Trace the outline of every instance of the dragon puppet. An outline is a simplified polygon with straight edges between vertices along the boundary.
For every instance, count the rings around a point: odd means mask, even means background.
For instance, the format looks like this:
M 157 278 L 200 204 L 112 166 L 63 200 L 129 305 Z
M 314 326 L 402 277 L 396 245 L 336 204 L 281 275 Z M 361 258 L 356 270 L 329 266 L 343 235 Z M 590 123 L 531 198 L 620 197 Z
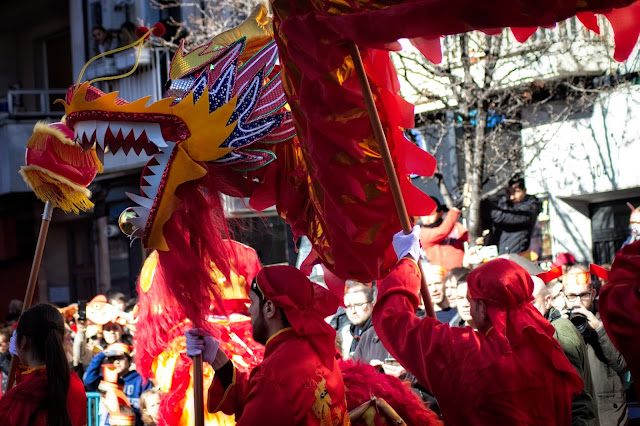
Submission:
M 550 26 L 575 14 L 589 29 L 598 31 L 595 13 L 604 14 L 614 29 L 617 60 L 623 60 L 631 53 L 640 32 L 640 0 L 495 0 L 488 11 L 486 2 L 467 0 L 272 0 L 273 22 L 264 6 L 258 7 L 244 23 L 187 52 L 182 43 L 170 64 L 167 97 L 152 103 L 149 97 L 128 103 L 115 93 L 104 93 L 86 81 L 70 87 L 63 102 L 66 119 L 47 134 L 46 127 L 37 127 L 28 149 L 34 150 L 22 174 L 37 176 L 43 194 L 60 181 L 72 190 L 54 193 L 60 198 L 71 192 L 75 198 L 65 205 L 70 210 L 89 207 L 87 186 L 102 166 L 95 161 L 103 158 L 105 150 L 144 153 L 153 156 L 141 174 L 140 194 L 128 194 L 136 205 L 123 215 L 123 228 L 157 256 L 156 274 L 162 277 L 164 294 L 181 308 L 180 316 L 191 321 L 192 326 L 210 328 L 218 338 L 226 331 L 211 325 L 211 311 L 228 314 L 235 308 L 225 307 L 223 289 L 211 276 L 217 274 L 230 280 L 236 253 L 224 240 L 229 238 L 219 193 L 248 199 L 251 206 L 258 210 L 274 205 L 297 237 L 305 234 L 314 246 L 302 269 L 321 262 L 328 272 L 342 279 L 370 280 L 383 278 L 397 260 L 390 243 L 393 236 L 401 227 L 348 46 L 354 41 L 359 48 L 409 215 L 430 214 L 436 204 L 411 184 L 408 174 L 431 175 L 435 167 L 435 159 L 406 140 L 402 130 L 414 125 L 413 107 L 399 96 L 399 83 L 388 52 L 399 47 L 398 38 L 407 38 L 433 62 L 440 60 L 440 36 L 475 30 L 493 34 L 509 26 L 519 40 L 524 40 L 539 26 Z M 55 174 L 41 171 L 48 147 L 55 148 Z M 159 356 L 149 351 L 150 360 Z
M 343 279 L 371 280 L 383 276 L 396 260 L 389 242 L 400 226 L 379 155 L 361 101 L 352 96 L 347 102 L 335 98 L 336 111 L 317 123 L 318 128 L 334 129 L 333 139 L 327 139 L 327 147 L 314 147 L 296 136 L 299 126 L 294 125 L 296 103 L 287 103 L 286 88 L 292 83 L 284 78 L 277 63 L 278 49 L 266 8 L 261 6 L 241 25 L 188 52 L 181 45 L 170 63 L 167 97 L 152 103 L 148 97 L 129 103 L 113 93 L 104 93 L 87 82 L 69 87 L 64 103 L 66 113 L 64 123 L 83 152 L 96 151 L 95 157 L 103 158 L 105 150 L 144 153 L 153 156 L 142 172 L 140 194 L 127 194 L 136 204 L 123 217 L 123 228 L 128 229 L 132 238 L 139 238 L 146 249 L 158 251 L 159 263 L 175 297 L 185 308 L 187 317 L 199 322 L 211 308 L 221 301 L 219 291 L 210 292 L 200 284 L 209 280 L 212 264 L 225 275 L 229 275 L 231 254 L 221 241 L 229 237 L 219 193 L 246 198 L 258 210 L 275 205 L 297 235 L 308 235 L 315 247 L 307 265 L 322 261 L 329 271 Z M 390 147 L 400 175 L 410 214 L 421 215 L 431 212 L 432 200 L 410 184 L 408 173 L 430 174 L 435 164 L 434 158 L 405 139 L 401 128 L 412 125 L 412 107 L 399 97 L 397 79 L 385 53 L 366 55 L 365 62 L 373 71 L 379 97 L 378 108 L 385 115 L 384 124 L 391 136 Z M 335 138 L 339 133 L 346 136 L 344 147 L 338 151 Z M 324 163 L 316 164 L 311 160 L 320 155 Z
M 212 305 L 212 297 L 197 287 L 209 276 L 212 263 L 225 275 L 229 273 L 229 254 L 220 242 L 227 234 L 219 193 L 248 198 L 251 206 L 259 210 L 274 204 L 297 236 L 306 235 L 314 246 L 302 269 L 319 262 L 339 278 L 367 281 L 384 277 L 396 259 L 389 242 L 400 227 L 395 208 L 348 47 L 350 40 L 358 43 L 409 214 L 413 216 L 431 213 L 434 203 L 410 183 L 409 174 L 431 175 L 435 166 L 434 158 L 406 140 L 402 130 L 413 126 L 413 107 L 399 96 L 397 76 L 387 53 L 401 36 L 409 39 L 431 58 L 436 57 L 433 40 L 439 42 L 440 35 L 478 29 L 491 33 L 504 26 L 513 26 L 519 36 L 539 25 L 547 26 L 575 14 L 594 30 L 594 12 L 604 13 L 614 28 L 618 60 L 629 54 L 639 32 L 640 3 L 629 0 L 548 0 L 543 6 L 531 1 L 497 1 L 490 14 L 484 11 L 484 6 L 467 0 L 449 2 L 428 0 L 340 1 L 309 1 L 273 0 L 273 24 L 262 5 L 242 24 L 187 52 L 181 44 L 170 65 L 167 97 L 151 104 L 148 97 L 129 103 L 112 93 L 105 94 L 88 83 L 73 85 L 65 98 L 66 125 L 84 151 L 96 150 L 100 159 L 104 150 L 145 153 L 153 156 L 142 173 L 140 195 L 129 194 L 136 205 L 126 218 L 133 238 L 140 238 L 145 248 L 159 250 L 170 282 L 186 282 L 174 287 L 176 297 L 194 308 L 189 317 L 197 317 Z

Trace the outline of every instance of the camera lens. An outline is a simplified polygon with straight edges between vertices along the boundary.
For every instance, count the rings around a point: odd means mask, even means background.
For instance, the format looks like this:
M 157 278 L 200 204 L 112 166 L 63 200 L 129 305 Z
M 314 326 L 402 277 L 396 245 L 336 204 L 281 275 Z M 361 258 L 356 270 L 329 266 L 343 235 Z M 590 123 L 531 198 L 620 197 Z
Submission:
M 582 334 L 587 330 L 588 326 L 588 321 L 586 317 L 582 314 L 574 312 L 571 312 L 569 317 L 571 322 L 572 322 L 578 331 Z

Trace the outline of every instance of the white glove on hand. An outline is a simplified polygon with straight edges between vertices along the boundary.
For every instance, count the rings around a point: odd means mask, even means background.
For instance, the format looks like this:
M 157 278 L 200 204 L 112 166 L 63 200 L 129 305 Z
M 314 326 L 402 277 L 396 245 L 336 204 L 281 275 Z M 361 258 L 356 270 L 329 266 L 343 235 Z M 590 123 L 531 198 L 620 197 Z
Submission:
M 213 366 L 214 366 L 219 346 L 219 342 L 203 330 L 199 329 L 192 329 L 185 332 L 187 356 L 193 357 L 202 353 L 203 361 Z
M 420 241 L 419 237 L 420 233 L 420 225 L 415 225 L 410 234 L 406 235 L 401 231 L 395 234 L 392 241 L 393 247 L 398 259 L 401 259 L 407 255 L 411 256 L 414 260 L 418 261 L 420 257 Z
M 15 329 L 10 339 L 10 342 L 9 351 L 12 356 L 18 356 L 16 345 L 17 336 L 17 332 Z

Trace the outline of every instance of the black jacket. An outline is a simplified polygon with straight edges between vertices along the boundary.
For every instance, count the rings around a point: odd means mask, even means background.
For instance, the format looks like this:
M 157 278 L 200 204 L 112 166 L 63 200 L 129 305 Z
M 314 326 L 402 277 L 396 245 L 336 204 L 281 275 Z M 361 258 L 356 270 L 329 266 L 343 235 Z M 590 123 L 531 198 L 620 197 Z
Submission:
M 499 254 L 514 253 L 521 253 L 529 249 L 533 229 L 536 223 L 537 217 L 541 210 L 541 203 L 535 196 L 527 195 L 523 201 L 517 204 L 510 203 L 506 196 L 501 197 L 497 202 L 488 202 L 482 207 L 485 211 L 485 216 L 489 223 L 490 234 L 487 238 L 485 244 L 488 245 L 497 245 Z

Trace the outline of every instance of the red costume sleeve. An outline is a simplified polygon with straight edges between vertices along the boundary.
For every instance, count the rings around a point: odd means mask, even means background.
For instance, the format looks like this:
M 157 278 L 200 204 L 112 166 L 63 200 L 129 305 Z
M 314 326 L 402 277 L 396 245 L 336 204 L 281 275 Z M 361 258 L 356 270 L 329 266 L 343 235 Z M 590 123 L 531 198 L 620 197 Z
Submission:
M 391 354 L 426 387 L 431 391 L 438 400 L 445 423 L 453 425 L 482 424 L 526 424 L 569 425 L 571 417 L 571 396 L 583 387 L 582 382 L 552 337 L 546 335 L 547 329 L 534 326 L 542 321 L 542 316 L 522 319 L 510 318 L 508 313 L 503 313 L 509 321 L 524 330 L 519 323 L 527 322 L 525 333 L 520 336 L 510 328 L 511 344 L 499 331 L 500 317 L 496 314 L 492 327 L 485 334 L 473 331 L 470 327 L 460 328 L 442 324 L 432 318 L 418 319 L 414 313 L 418 305 L 419 273 L 417 267 L 410 259 L 402 259 L 379 286 L 379 295 L 373 313 L 373 324 L 381 341 Z M 514 314 L 526 314 L 529 301 L 514 303 Z M 510 283 L 515 278 L 505 271 L 505 280 Z
M 625 359 L 635 383 L 636 390 L 640 393 L 640 282 L 637 278 L 640 274 L 640 240 L 623 248 L 615 257 L 609 276 L 609 282 L 602 287 L 598 306 L 604 327 L 612 341 Z
M 234 365 L 233 381 L 226 389 L 215 377 L 209 389 L 208 411 L 213 412 L 220 411 L 230 415 L 236 415 L 237 426 L 263 424 L 265 419 L 288 418 L 293 419 L 290 405 L 287 399 L 289 396 L 276 383 L 272 383 L 264 376 L 258 373 L 249 377 L 244 373 L 239 372 Z
M 448 236 L 453 230 L 460 215 L 460 211 L 456 209 L 452 209 L 447 214 L 440 226 L 432 228 L 426 227 L 422 227 L 420 233 L 420 239 L 422 247 L 426 249 L 431 246 L 437 244 Z
M 450 368 L 451 363 L 456 363 L 460 357 L 476 357 L 481 347 L 480 336 L 469 327 L 461 328 L 452 328 L 430 317 L 418 318 L 415 314 L 419 303 L 418 295 L 420 284 L 420 276 L 416 264 L 410 259 L 402 259 L 378 288 L 378 299 L 375 305 L 373 315 L 373 325 L 385 347 L 409 371 L 416 377 L 421 384 L 429 389 L 433 388 L 435 378 L 441 377 L 444 372 L 448 383 L 460 383 L 455 376 L 459 370 Z

